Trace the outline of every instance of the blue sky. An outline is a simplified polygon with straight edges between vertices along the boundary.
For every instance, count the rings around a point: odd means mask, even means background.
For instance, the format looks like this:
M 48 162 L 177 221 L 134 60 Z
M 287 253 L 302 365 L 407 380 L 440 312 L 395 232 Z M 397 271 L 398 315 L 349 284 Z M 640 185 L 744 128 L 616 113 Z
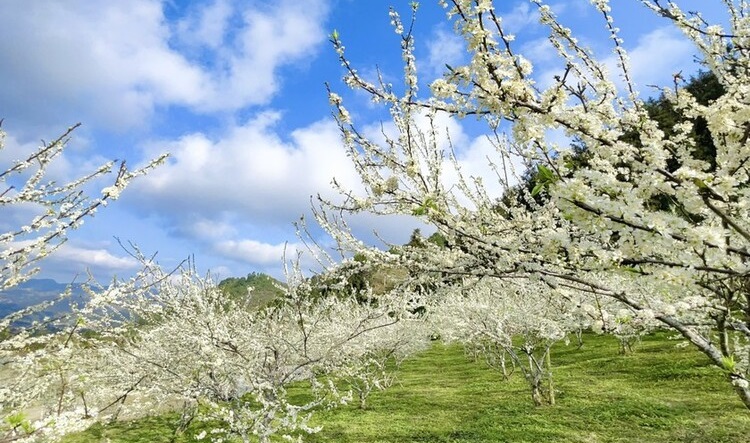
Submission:
M 0 5 L 0 112 L 8 135 L 6 152 L 18 152 L 35 146 L 40 139 L 52 140 L 74 122 L 82 122 L 64 158 L 51 170 L 52 176 L 64 180 L 115 157 L 136 166 L 165 151 L 172 155 L 167 164 L 132 185 L 123 196 L 71 234 L 69 242 L 45 263 L 42 275 L 65 282 L 88 269 L 101 279 L 131 273 L 137 266 L 117 244 L 115 237 L 138 244 L 145 253 L 155 253 L 166 266 L 194 254 L 198 267 L 225 277 L 263 271 L 279 277 L 284 244 L 292 250 L 298 245 L 292 222 L 309 213 L 311 194 L 333 195 L 329 181 L 334 177 L 356 189 L 356 178 L 347 160 L 330 113 L 324 82 L 331 83 L 362 126 L 376 127 L 384 114 L 359 94 L 350 93 L 340 81 L 342 70 L 326 37 L 337 28 L 356 67 L 365 74 L 379 68 L 395 83 L 400 77 L 401 62 L 398 38 L 389 24 L 388 5 L 408 16 L 410 0 L 202 0 L 112 0 L 104 2 L 85 0 L 1 0 Z M 664 20 L 654 16 L 635 0 L 613 0 L 613 14 L 631 54 L 634 77 L 638 85 L 667 84 L 675 71 L 696 72 L 692 46 Z M 415 31 L 418 68 L 424 84 L 440 75 L 443 64 L 458 65 L 466 55 L 437 1 L 425 0 L 420 4 Z M 559 70 L 529 0 L 495 1 L 508 29 L 517 34 L 517 47 L 534 62 L 540 83 Z M 562 21 L 602 58 L 612 57 L 603 22 L 586 0 L 551 1 Z M 488 148 L 474 126 L 452 121 L 453 138 L 467 171 L 482 173 Z M 374 229 L 393 242 L 404 242 L 419 222 L 401 217 L 387 219 L 364 215 L 351 220 L 355 230 L 368 239 Z M 699 7 L 712 19 L 722 8 L 720 0 L 677 1 L 687 9 Z M 17 215 L 4 208 L 0 218 L 0 230 Z

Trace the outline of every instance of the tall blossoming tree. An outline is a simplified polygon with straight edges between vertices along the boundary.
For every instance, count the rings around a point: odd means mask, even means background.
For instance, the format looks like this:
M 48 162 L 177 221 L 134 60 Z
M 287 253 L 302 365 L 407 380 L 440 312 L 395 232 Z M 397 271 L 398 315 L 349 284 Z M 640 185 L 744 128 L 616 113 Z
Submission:
M 661 91 L 676 111 L 677 121 L 667 132 L 649 114 L 632 79 L 627 56 L 606 0 L 591 0 L 611 41 L 617 64 L 614 74 L 562 24 L 542 0 L 532 0 L 562 64 L 551 85 L 543 89 L 534 80 L 533 64 L 522 55 L 491 0 L 441 1 L 471 58 L 465 65 L 449 67 L 441 79 L 431 83 L 429 98 L 419 97 L 413 35 L 394 11 L 390 16 L 400 40 L 405 67 L 403 94 L 384 82 L 368 82 L 349 62 L 340 36 L 334 32 L 331 39 L 346 71 L 345 83 L 389 107 L 396 130 L 382 142 L 367 138 L 352 121 L 338 93 L 329 94 L 345 143 L 367 191 L 363 196 L 341 189 L 347 198 L 344 204 L 323 203 L 340 210 L 411 214 L 435 225 L 449 245 L 450 253 L 433 254 L 428 249 L 412 253 L 411 267 L 443 276 L 487 276 L 501 279 L 534 278 L 554 288 L 567 288 L 612 301 L 645 322 L 653 321 L 677 331 L 722 370 L 743 403 L 750 408 L 750 300 L 747 275 L 750 256 L 750 169 L 750 22 L 750 6 L 746 0 L 723 0 L 728 28 L 708 23 L 700 14 L 682 11 L 676 3 L 653 0 L 632 1 L 642 14 L 655 13 L 678 28 L 693 43 L 704 67 L 716 77 L 725 94 L 703 105 L 681 84 L 679 75 Z M 451 146 L 438 122 L 447 118 L 476 117 L 487 125 L 487 133 L 497 152 L 493 177 L 469 177 L 461 174 Z M 364 247 L 327 211 L 320 211 L 319 220 L 339 240 L 357 250 Z M 548 140 L 549 130 L 559 130 L 581 143 L 586 154 L 586 164 L 577 161 L 573 150 Z M 707 159 L 692 129 L 698 120 L 704 121 L 716 150 L 715 158 Z M 537 171 L 535 188 L 512 188 L 515 164 Z M 497 179 L 507 190 L 505 195 L 492 195 L 484 184 Z
M 44 143 L 23 158 L 2 166 L 0 174 L 0 206 L 5 212 L 25 208 L 29 214 L 29 219 L 7 232 L 0 234 L 0 290 L 9 288 L 31 277 L 38 269 L 34 265 L 52 252 L 64 242 L 68 231 L 79 227 L 87 216 L 93 215 L 101 206 L 105 206 L 109 200 L 115 200 L 133 178 L 142 175 L 163 161 L 165 157 L 158 158 L 145 167 L 132 171 L 127 168 L 125 162 L 109 162 L 66 183 L 57 183 L 46 178 L 49 166 L 62 154 L 73 132 L 80 124 L 67 129 L 65 133 L 50 143 Z M 115 180 L 102 189 L 100 195 L 88 195 L 83 188 L 91 181 L 116 171 Z M 0 150 L 5 147 L 6 133 L 0 129 Z
M 0 209 L 6 222 L 17 216 L 27 214 L 27 218 L 0 235 L 0 293 L 32 277 L 38 270 L 37 264 L 65 242 L 68 231 L 80 227 L 86 217 L 94 215 L 99 208 L 116 199 L 132 179 L 146 173 L 165 159 L 164 155 L 137 170 L 129 170 L 124 163 L 110 162 L 67 182 L 59 183 L 47 178 L 49 168 L 62 154 L 73 132 L 79 125 L 75 125 L 52 142 L 43 144 L 33 151 L 0 167 Z M 12 327 L 17 321 L 42 311 L 48 303 L 28 307 L 0 319 L 0 366 L 3 382 L 0 386 L 0 441 L 14 440 L 39 432 L 17 406 L 42 397 L 49 385 L 42 379 L 29 378 L 30 370 L 53 358 L 61 364 L 45 368 L 45 377 L 65 380 L 65 371 L 72 357 L 71 341 L 81 325 L 74 317 L 45 319 L 35 322 L 31 327 L 20 329 Z M 116 177 L 99 191 L 90 195 L 89 190 L 96 185 L 97 179 L 114 172 Z M 66 412 L 61 394 L 56 408 L 63 428 L 67 422 L 63 417 Z M 5 148 L 6 133 L 0 129 L 0 150 Z M 70 295 L 69 290 L 59 296 L 57 301 Z

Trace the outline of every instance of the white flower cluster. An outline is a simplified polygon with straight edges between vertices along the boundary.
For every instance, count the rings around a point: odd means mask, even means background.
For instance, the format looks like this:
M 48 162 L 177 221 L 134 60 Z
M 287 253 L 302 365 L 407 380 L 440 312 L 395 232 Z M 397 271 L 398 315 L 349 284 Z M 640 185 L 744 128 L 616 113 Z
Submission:
M 86 184 L 110 173 L 115 166 L 112 162 L 104 164 L 94 171 L 64 184 L 45 181 L 46 172 L 51 163 L 62 154 L 72 133 L 79 125 L 75 125 L 54 141 L 42 145 L 23 160 L 16 161 L 9 165 L 0 165 L 0 208 L 10 211 L 14 208 L 24 207 L 33 208 L 34 217 L 17 230 L 0 234 L 0 290 L 14 286 L 31 277 L 38 270 L 33 266 L 52 252 L 65 240 L 68 231 L 80 227 L 86 217 L 94 215 L 100 206 L 106 205 L 108 199 L 116 199 L 133 178 L 146 173 L 164 160 L 164 156 L 156 159 L 143 168 L 133 171 L 128 170 L 121 162 L 114 185 L 104 188 L 100 197 L 87 195 L 80 191 Z M 4 147 L 5 133 L 0 129 L 0 150 Z

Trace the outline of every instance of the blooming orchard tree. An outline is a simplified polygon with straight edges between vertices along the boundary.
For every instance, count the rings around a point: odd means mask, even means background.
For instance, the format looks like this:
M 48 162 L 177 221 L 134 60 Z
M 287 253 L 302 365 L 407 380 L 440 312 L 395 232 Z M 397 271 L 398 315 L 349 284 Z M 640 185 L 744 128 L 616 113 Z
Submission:
M 371 393 L 376 390 L 382 391 L 389 388 L 397 381 L 398 371 L 405 360 L 428 347 L 430 342 L 430 335 L 426 328 L 426 322 L 420 316 L 407 316 L 399 322 L 387 328 L 382 328 L 375 330 L 362 340 L 348 344 L 344 350 L 345 354 L 343 362 L 331 376 L 336 379 L 345 381 L 358 400 L 360 409 L 367 409 L 367 400 Z
M 536 406 L 555 403 L 555 398 L 550 351 L 552 345 L 567 338 L 570 332 L 578 326 L 577 318 L 573 314 L 577 300 L 551 291 L 542 284 L 528 284 L 492 279 L 483 279 L 476 281 L 465 280 L 463 291 L 451 290 L 432 308 L 433 318 L 438 323 L 444 339 L 465 344 L 480 352 L 489 364 L 500 367 L 504 377 L 510 376 L 507 367 L 506 355 L 514 368 L 519 368 L 530 387 L 532 400 Z
M 298 431 L 315 432 L 308 424 L 311 409 L 330 399 L 325 393 L 338 398 L 334 385 L 321 386 L 315 376 L 322 365 L 329 364 L 331 348 L 345 340 L 345 324 L 337 325 L 332 322 L 338 305 L 320 301 L 316 303 L 303 299 L 303 287 L 295 286 L 289 291 L 294 298 L 263 310 L 251 311 L 227 298 L 215 285 L 184 272 L 180 281 L 160 286 L 156 299 L 136 311 L 146 324 L 139 327 L 136 335 L 117 350 L 129 360 L 125 367 L 137 367 L 139 361 L 149 362 L 142 369 L 142 376 L 147 377 L 144 387 L 149 395 L 158 402 L 173 401 L 185 402 L 199 411 L 199 418 L 216 423 L 213 430 L 198 437 L 219 441 L 235 434 L 247 442 L 253 434 L 265 443 L 275 433 L 291 435 Z M 286 389 L 291 382 L 309 381 L 314 392 L 310 399 L 298 405 L 288 399 Z
M 50 143 L 46 143 L 22 159 L 0 168 L 0 207 L 5 211 L 25 209 L 31 214 L 29 219 L 19 227 L 0 234 L 0 290 L 14 286 L 30 277 L 38 270 L 34 265 L 53 251 L 65 241 L 67 232 L 80 226 L 86 217 L 94 214 L 100 206 L 106 205 L 108 201 L 116 199 L 132 179 L 145 173 L 164 160 L 165 156 L 158 158 L 145 167 L 134 171 L 127 170 L 124 160 L 117 165 L 113 162 L 106 163 L 94 171 L 66 183 L 56 183 L 45 178 L 51 163 L 63 153 L 72 133 L 80 124 L 70 128 L 61 136 Z M 83 189 L 86 184 L 101 176 L 111 173 L 115 168 L 118 172 L 113 183 L 102 189 L 100 195 L 87 195 Z M 0 130 L 0 149 L 4 148 L 6 133 Z
M 330 374 L 337 374 L 344 369 L 357 371 L 354 361 L 367 364 L 359 353 L 391 346 L 378 341 L 394 338 L 381 331 L 401 323 L 403 295 L 379 295 L 377 303 L 359 303 L 356 298 L 324 297 L 296 270 L 290 278 L 283 297 L 261 309 L 249 309 L 244 300 L 228 297 L 209 279 L 199 278 L 190 266 L 172 274 L 140 255 L 145 269 L 138 276 L 92 292 L 95 300 L 78 313 L 95 334 L 71 334 L 58 351 L 31 357 L 25 376 L 36 380 L 34 394 L 20 395 L 14 411 L 22 411 L 37 404 L 41 410 L 35 421 L 17 414 L 20 425 L 15 433 L 32 441 L 50 441 L 95 422 L 138 417 L 182 406 L 184 421 L 175 432 L 181 431 L 192 420 L 204 421 L 205 431 L 195 436 L 198 440 L 227 441 L 238 436 L 242 441 L 270 442 L 273 434 L 301 440 L 305 434 L 319 430 L 308 423 L 314 410 L 346 402 L 352 393 L 339 391 Z M 310 386 L 305 400 L 292 400 L 286 390 L 291 383 Z
M 35 265 L 63 243 L 69 230 L 79 228 L 86 216 L 90 216 L 109 201 L 116 199 L 133 178 L 146 173 L 165 159 L 163 155 L 142 168 L 131 172 L 122 161 L 116 168 L 115 162 L 110 162 L 87 174 L 66 183 L 57 183 L 46 178 L 49 166 L 61 155 L 72 133 L 79 125 L 75 125 L 51 143 L 44 144 L 21 160 L 16 160 L 0 168 L 0 206 L 10 221 L 12 215 L 30 214 L 28 220 L 0 235 L 0 291 L 10 288 L 33 276 L 38 269 Z M 11 328 L 14 323 L 44 309 L 50 303 L 42 303 L 0 318 L 0 366 L 3 382 L 0 386 L 0 441 L 14 441 L 26 436 L 53 435 L 80 428 L 79 415 L 89 419 L 90 415 L 84 406 L 82 415 L 73 413 L 67 406 L 70 395 L 86 404 L 86 398 L 80 387 L 85 380 L 69 378 L 71 367 L 78 363 L 77 339 L 85 317 L 81 315 L 62 316 L 42 319 L 26 329 Z M 115 168 L 117 172 L 115 180 L 101 190 L 99 195 L 87 195 L 86 188 L 98 178 L 112 172 Z M 42 415 L 40 399 L 52 397 L 51 408 L 56 412 L 53 426 L 43 420 L 32 423 Z M 101 298 L 98 294 L 89 306 L 82 309 L 78 314 L 90 313 Z M 30 416 L 25 413 L 23 405 L 31 405 L 34 411 Z M 0 149 L 4 149 L 5 133 L 0 130 Z M 69 290 L 59 296 L 57 301 L 70 295 Z M 93 362 L 84 360 L 83 364 L 89 365 Z M 50 389 L 54 385 L 62 388 Z
M 0 341 L 3 383 L 0 387 L 0 441 L 53 441 L 96 423 L 138 417 L 183 405 L 183 420 L 177 432 L 194 419 L 205 420 L 210 430 L 195 437 L 219 442 L 237 436 L 248 442 L 254 436 L 266 443 L 275 434 L 298 438 L 317 429 L 308 425 L 312 410 L 345 401 L 351 394 L 339 392 L 329 376 L 344 368 L 362 374 L 358 366 L 370 362 L 359 354 L 392 348 L 400 358 L 414 341 L 404 327 L 393 337 L 380 331 L 401 323 L 401 317 L 408 314 L 402 294 L 379 294 L 376 301 L 367 287 L 361 295 L 347 285 L 351 272 L 345 265 L 331 271 L 325 281 L 326 290 L 340 296 L 326 296 L 295 268 L 282 298 L 265 308 L 252 310 L 241 300 L 228 297 L 209 279 L 199 278 L 190 265 L 169 272 L 135 248 L 132 255 L 141 261 L 142 269 L 129 279 L 115 280 L 104 286 L 90 281 L 85 287 L 89 299 L 64 318 L 48 319 L 33 329 L 15 330 Z M 109 170 L 111 164 L 91 175 L 62 187 L 43 182 L 45 168 L 66 143 L 69 134 L 42 148 L 25 162 L 18 162 L 1 177 L 10 184 L 2 195 L 4 205 L 32 204 L 46 209 L 27 226 L 3 237 L 6 242 L 2 283 L 7 288 L 34 274 L 28 265 L 41 259 L 63 241 L 66 232 L 108 200 L 116 198 L 129 181 L 157 164 L 131 173 L 122 164 L 115 184 L 104 189 L 100 198 L 88 197 L 77 188 Z M 308 383 L 311 395 L 301 403 L 290 400 L 286 388 L 292 383 Z M 19 192 L 10 177 L 16 172 L 34 168 L 35 161 L 41 165 Z M 34 307 L 3 319 L 2 328 L 42 307 Z M 390 343 L 394 337 L 404 338 L 406 342 Z
M 481 357 L 490 366 L 499 369 L 506 379 L 519 369 L 529 385 L 534 405 L 554 404 L 555 398 L 550 350 L 555 343 L 563 341 L 567 344 L 570 334 L 587 327 L 598 333 L 611 333 L 621 341 L 621 352 L 626 352 L 640 336 L 654 328 L 654 315 L 633 310 L 616 300 L 560 286 L 554 288 L 542 281 L 533 280 L 481 278 L 464 278 L 460 286 L 455 285 L 439 288 L 433 296 L 434 302 L 429 308 L 431 318 L 446 341 L 464 344 L 468 354 L 477 359 Z M 623 279 L 618 282 L 611 280 L 607 283 L 623 288 L 633 284 L 632 279 Z M 649 289 L 631 288 L 633 292 Z
M 750 408 L 750 304 L 748 272 L 750 260 L 750 47 L 750 5 L 745 0 L 724 0 L 728 29 L 707 23 L 700 14 L 683 12 L 674 1 L 640 0 L 640 13 L 655 13 L 679 28 L 693 42 L 702 61 L 724 89 L 722 97 L 702 105 L 678 80 L 661 91 L 679 116 L 671 129 L 661 127 L 649 114 L 632 81 L 627 55 L 606 0 L 591 1 L 602 18 L 603 31 L 609 34 L 618 66 L 613 74 L 584 47 L 541 0 L 532 0 L 562 63 L 553 83 L 545 89 L 535 82 L 533 64 L 521 54 L 490 0 L 441 0 L 457 33 L 463 38 L 471 60 L 465 65 L 449 67 L 441 79 L 431 83 L 429 98 L 419 98 L 413 36 L 394 11 L 390 16 L 400 38 L 404 63 L 404 92 L 399 94 L 390 84 L 369 82 L 348 62 L 340 36 L 334 32 L 331 39 L 346 71 L 345 83 L 389 107 L 396 131 L 383 142 L 369 139 L 354 125 L 338 94 L 329 95 L 349 153 L 366 187 L 365 196 L 342 189 L 347 201 L 336 210 L 413 214 L 436 226 L 450 247 L 450 260 L 427 249 L 410 261 L 413 268 L 453 276 L 470 275 L 500 278 L 536 278 L 553 288 L 568 288 L 613 301 L 639 318 L 650 319 L 675 330 L 722 369 L 743 403 Z M 475 116 L 487 125 L 487 132 L 497 150 L 495 177 L 469 177 L 461 175 L 449 141 L 435 122 L 446 117 Z M 331 215 L 334 211 L 320 211 L 319 220 L 338 240 L 355 248 L 363 248 Z M 535 171 L 535 188 L 513 187 L 514 165 L 520 161 Z M 581 143 L 586 162 L 573 150 L 548 140 L 549 130 L 559 130 Z M 708 159 L 692 131 L 698 121 L 704 121 L 716 152 Z M 492 195 L 484 184 L 495 179 L 507 189 L 504 195 Z M 634 283 L 623 286 L 616 283 L 625 279 Z

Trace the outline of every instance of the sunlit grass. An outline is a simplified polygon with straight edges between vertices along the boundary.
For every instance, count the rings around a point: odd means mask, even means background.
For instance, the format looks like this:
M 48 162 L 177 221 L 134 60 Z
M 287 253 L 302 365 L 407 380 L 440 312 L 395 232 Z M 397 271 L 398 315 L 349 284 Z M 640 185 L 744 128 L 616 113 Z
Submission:
M 534 408 L 525 383 L 519 373 L 504 382 L 499 373 L 478 362 L 468 361 L 459 347 L 445 347 L 438 342 L 428 351 L 404 363 L 399 377 L 400 383 L 386 391 L 372 394 L 368 410 L 360 410 L 353 405 L 316 413 L 315 423 L 324 426 L 320 433 L 308 438 L 310 442 L 452 442 L 732 442 L 750 441 L 750 413 L 736 397 L 720 370 L 712 366 L 706 358 L 691 348 L 678 348 L 675 341 L 668 340 L 668 334 L 662 333 L 645 338 L 632 355 L 617 355 L 618 343 L 611 337 L 588 335 L 582 349 L 560 344 L 554 349 L 555 383 L 558 390 L 556 407 Z M 107 427 L 99 426 L 65 441 L 69 443 L 100 442 L 192 442 L 187 435 L 171 440 L 178 416 L 165 416 Z

